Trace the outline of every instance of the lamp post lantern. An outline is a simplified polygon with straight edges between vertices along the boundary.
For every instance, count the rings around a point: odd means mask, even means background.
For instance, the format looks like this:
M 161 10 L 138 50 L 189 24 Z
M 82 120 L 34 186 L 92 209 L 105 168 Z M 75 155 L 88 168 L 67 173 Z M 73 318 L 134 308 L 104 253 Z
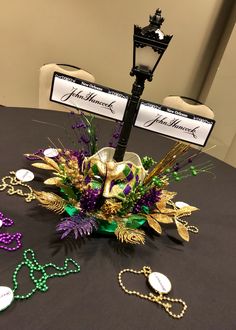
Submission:
M 127 103 L 124 117 L 124 121 L 119 139 L 114 156 L 114 160 L 118 162 L 123 160 L 129 137 L 138 109 L 138 104 L 144 88 L 145 80 L 151 81 L 155 70 L 160 60 L 168 46 L 172 36 L 164 34 L 160 29 L 164 19 L 161 15 L 161 10 L 157 9 L 154 15 L 149 17 L 149 25 L 143 28 L 136 25 L 134 26 L 133 45 L 133 66 L 129 75 L 136 77 L 135 82 L 133 84 L 131 95 Z

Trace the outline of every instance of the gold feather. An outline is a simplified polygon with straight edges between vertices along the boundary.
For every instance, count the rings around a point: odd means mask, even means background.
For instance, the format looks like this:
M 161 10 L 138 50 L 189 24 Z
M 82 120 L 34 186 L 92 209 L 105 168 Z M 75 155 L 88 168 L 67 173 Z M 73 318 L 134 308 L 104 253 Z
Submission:
M 163 214 L 167 215 L 172 216 L 176 215 L 176 210 L 174 209 L 168 208 L 164 208 L 160 210 L 161 214 Z
M 51 178 L 50 178 L 44 181 L 44 184 L 49 185 L 60 185 L 62 182 L 61 178 L 57 177 L 53 177 Z
M 155 230 L 158 234 L 161 234 L 162 233 L 162 229 L 160 225 L 157 220 L 152 217 L 152 215 L 147 215 L 146 219 L 147 219 L 149 226 Z
M 190 206 L 186 206 L 181 208 L 177 210 L 176 209 L 176 214 L 179 218 L 181 215 L 181 217 L 185 215 L 190 215 L 191 213 L 192 212 L 200 209 L 196 208 L 198 207 Z
M 157 203 L 156 204 L 157 208 L 161 211 L 162 211 L 162 209 L 166 208 L 166 206 L 167 202 L 171 200 L 177 193 L 176 192 L 172 192 L 164 190 L 161 193 L 161 198 L 159 202 Z
M 32 166 L 38 168 L 48 170 L 54 170 L 54 168 L 50 165 L 42 163 L 33 163 Z
M 144 239 L 145 233 L 141 230 L 124 227 L 126 226 L 123 224 L 118 224 L 118 226 L 115 232 L 116 237 L 123 243 L 124 242 L 134 244 L 144 244 L 145 242 L 145 237 Z
M 172 199 L 176 193 L 172 193 L 164 191 L 161 201 L 159 201 L 156 205 L 160 212 L 155 215 L 157 221 L 164 223 L 170 223 L 174 221 L 176 225 L 178 233 L 183 240 L 188 241 L 189 241 L 189 231 L 196 232 L 194 233 L 198 232 L 198 229 L 194 226 L 188 226 L 188 223 L 185 224 L 177 220 L 185 216 L 187 216 L 191 214 L 191 212 L 198 210 L 198 208 L 193 206 L 186 206 L 179 209 L 176 206 Z M 169 205 L 173 208 L 168 208 L 165 206 Z M 152 216 L 154 216 L 153 213 Z
M 182 224 L 182 223 L 177 220 L 175 220 L 176 225 L 178 233 L 183 240 L 188 241 L 189 241 L 189 234 L 188 230 L 185 225 Z
M 34 191 L 35 196 L 38 201 L 42 204 L 42 206 L 56 213 L 61 214 L 64 212 L 64 209 L 67 204 L 67 202 L 59 196 L 53 193 L 41 191 Z
M 60 172 L 60 169 L 58 165 L 55 161 L 48 157 L 44 157 L 45 162 L 52 167 L 58 172 Z
M 168 224 L 173 223 L 173 219 L 169 216 L 165 214 L 157 213 L 151 214 L 151 216 L 156 220 L 161 223 Z
M 24 155 L 24 156 L 29 157 L 31 157 L 36 158 L 40 160 L 40 159 L 43 160 L 43 157 L 40 156 L 35 154 L 27 153 L 25 154 Z

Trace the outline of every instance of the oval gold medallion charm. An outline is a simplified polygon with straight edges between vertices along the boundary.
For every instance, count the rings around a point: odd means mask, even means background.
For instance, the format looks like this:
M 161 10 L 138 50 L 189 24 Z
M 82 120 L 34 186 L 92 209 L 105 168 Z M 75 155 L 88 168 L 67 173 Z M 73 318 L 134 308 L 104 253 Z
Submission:
M 148 279 L 149 283 L 154 290 L 160 293 L 162 293 L 166 294 L 171 291 L 171 283 L 169 279 L 163 274 L 158 272 L 152 272 L 148 277 Z
M 9 287 L 1 286 L 0 286 L 0 311 L 4 310 L 5 309 L 11 304 L 14 298 L 14 296 L 13 292 Z

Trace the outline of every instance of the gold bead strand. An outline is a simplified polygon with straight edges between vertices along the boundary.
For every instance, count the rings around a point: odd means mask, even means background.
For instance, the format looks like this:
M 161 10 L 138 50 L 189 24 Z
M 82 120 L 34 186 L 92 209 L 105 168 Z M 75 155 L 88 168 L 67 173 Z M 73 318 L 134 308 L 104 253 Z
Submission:
M 179 319 L 182 318 L 187 308 L 187 304 L 181 299 L 167 297 L 160 293 L 156 295 L 149 293 L 149 295 L 143 294 L 134 290 L 128 290 L 123 283 L 122 279 L 122 275 L 127 272 L 135 274 L 144 274 L 145 277 L 148 277 L 151 273 L 152 272 L 150 267 L 146 266 L 145 266 L 140 270 L 128 269 L 124 269 L 119 272 L 118 277 L 118 281 L 120 286 L 124 292 L 130 295 L 135 295 L 141 298 L 149 300 L 149 301 L 157 303 L 162 306 L 165 310 L 171 317 L 175 319 Z M 171 310 L 173 306 L 172 302 L 173 303 L 177 303 L 182 305 L 182 311 L 178 314 L 175 313 Z
M 26 202 L 30 202 L 35 199 L 35 195 L 32 188 L 28 185 L 29 184 L 24 183 L 16 178 L 15 173 L 16 172 L 12 171 L 11 170 L 10 175 L 6 176 L 1 179 L 2 183 L 0 185 L 0 191 L 2 191 L 6 189 L 7 187 L 7 192 L 9 195 L 13 195 L 16 194 L 19 196 L 24 197 L 24 198 Z M 29 190 L 29 192 L 25 192 L 21 189 L 15 189 L 15 186 L 20 186 L 25 188 Z M 6 181 L 9 180 L 9 183 Z
M 141 274 L 145 272 L 144 268 L 146 267 L 148 268 L 150 267 L 144 266 L 142 270 L 139 271 L 131 269 L 123 269 L 123 270 L 119 272 L 118 277 L 119 284 L 123 291 L 130 295 L 135 295 L 141 298 L 148 299 L 149 299 L 149 296 L 144 294 L 142 294 L 136 291 L 132 290 L 128 290 L 124 285 L 122 281 L 122 274 L 127 272 L 137 274 Z
M 168 314 L 174 318 L 178 319 L 182 318 L 187 308 L 187 304 L 181 299 L 173 298 L 162 296 L 162 300 L 164 300 L 175 303 L 181 304 L 183 307 L 182 311 L 178 314 L 173 313 L 170 309 L 172 308 L 172 304 L 164 305 L 165 303 L 162 304 Z

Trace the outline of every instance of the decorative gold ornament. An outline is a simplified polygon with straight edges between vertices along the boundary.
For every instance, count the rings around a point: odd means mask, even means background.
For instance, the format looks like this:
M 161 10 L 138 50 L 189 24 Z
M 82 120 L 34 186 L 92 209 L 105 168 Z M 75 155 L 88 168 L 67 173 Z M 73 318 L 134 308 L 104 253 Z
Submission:
M 106 217 L 110 217 L 111 216 L 117 214 L 117 212 L 121 209 L 122 205 L 121 203 L 116 201 L 117 200 L 111 199 L 107 199 L 103 205 L 101 209 L 101 210 Z
M 115 233 L 116 237 L 123 243 L 124 242 L 134 244 L 144 244 L 145 242 L 145 235 L 144 231 L 137 229 L 127 228 L 123 223 L 119 223 L 114 233 Z
M 170 285 L 166 291 L 165 292 L 165 288 L 163 285 L 164 289 L 160 291 L 157 290 L 150 280 L 153 274 L 154 276 L 158 274 L 162 277 L 156 279 L 160 284 L 160 278 L 166 278 L 168 282 L 169 281 L 165 276 L 165 275 L 159 273 L 153 273 L 150 267 L 146 266 L 144 266 L 141 270 L 125 269 L 121 270 L 118 275 L 118 279 L 120 287 L 121 287 L 124 292 L 130 295 L 135 295 L 140 298 L 145 299 L 146 299 L 152 302 L 157 303 L 162 306 L 165 310 L 172 318 L 179 319 L 183 317 L 185 312 L 187 308 L 187 304 L 181 299 L 172 298 L 165 295 L 165 294 L 169 292 L 171 288 L 171 284 L 167 282 L 167 286 Z M 125 273 L 142 274 L 149 279 L 149 282 L 154 289 L 158 294 L 159 295 L 155 295 L 151 293 L 147 294 L 143 294 L 133 290 L 128 290 L 123 283 L 122 279 L 122 275 Z M 179 314 L 174 313 L 172 310 L 174 304 L 177 304 L 183 307 Z
M 48 170 L 55 170 L 56 172 L 60 172 L 60 169 L 58 165 L 55 161 L 48 157 L 43 157 L 37 156 L 37 157 L 45 162 L 45 164 L 43 163 L 34 163 L 31 165 L 37 168 Z
M 154 216 L 150 215 L 146 215 L 147 223 L 148 221 L 149 226 L 153 229 L 159 234 L 163 233 L 162 232 L 162 229 L 160 225 L 156 219 L 155 220 Z
M 64 199 L 57 195 L 53 193 L 41 191 L 34 191 L 35 197 L 42 205 L 44 207 L 56 213 L 61 214 L 66 210 L 64 209 L 67 204 L 67 203 Z
M 158 212 L 153 213 L 148 215 L 145 215 L 149 225 L 151 227 L 158 233 L 161 234 L 162 231 L 159 223 L 169 224 L 171 223 L 175 223 L 178 233 L 183 240 L 189 241 L 189 232 L 198 233 L 199 231 L 196 226 L 189 226 L 187 221 L 181 219 L 182 217 L 191 215 L 192 211 L 200 210 L 193 206 L 186 206 L 178 209 L 175 204 L 171 199 L 177 194 L 175 192 L 163 191 L 161 196 L 161 200 L 156 204 L 157 210 Z
M 49 185 L 53 185 L 60 186 L 61 184 L 61 178 L 57 177 L 52 177 L 44 181 L 44 184 Z
M 30 202 L 35 199 L 34 191 L 33 190 L 28 184 L 24 183 L 16 178 L 15 173 L 14 171 L 11 171 L 9 176 L 6 176 L 1 179 L 2 183 L 0 185 L 0 191 L 7 189 L 7 193 L 10 195 L 14 195 L 15 194 L 24 198 L 26 202 Z
M 70 180 L 72 185 L 74 185 L 77 189 L 81 189 L 85 187 L 84 178 L 79 171 L 77 159 L 73 159 L 73 156 L 71 158 L 67 163 L 66 159 L 63 157 L 61 155 L 59 159 L 60 163 L 60 167 L 57 162 L 52 159 L 48 157 L 42 157 L 37 155 L 36 157 L 40 160 L 41 160 L 45 163 L 33 163 L 32 166 L 42 169 L 47 170 L 55 171 L 54 173 L 56 176 L 48 179 L 44 181 L 44 184 L 49 185 L 55 185 L 59 187 L 63 187 L 63 180 L 69 179 Z M 66 149 L 65 154 L 66 156 L 70 155 L 70 151 Z M 30 154 L 26 154 L 27 157 L 34 156 L 35 158 L 35 155 Z M 58 149 L 59 155 L 62 150 Z

